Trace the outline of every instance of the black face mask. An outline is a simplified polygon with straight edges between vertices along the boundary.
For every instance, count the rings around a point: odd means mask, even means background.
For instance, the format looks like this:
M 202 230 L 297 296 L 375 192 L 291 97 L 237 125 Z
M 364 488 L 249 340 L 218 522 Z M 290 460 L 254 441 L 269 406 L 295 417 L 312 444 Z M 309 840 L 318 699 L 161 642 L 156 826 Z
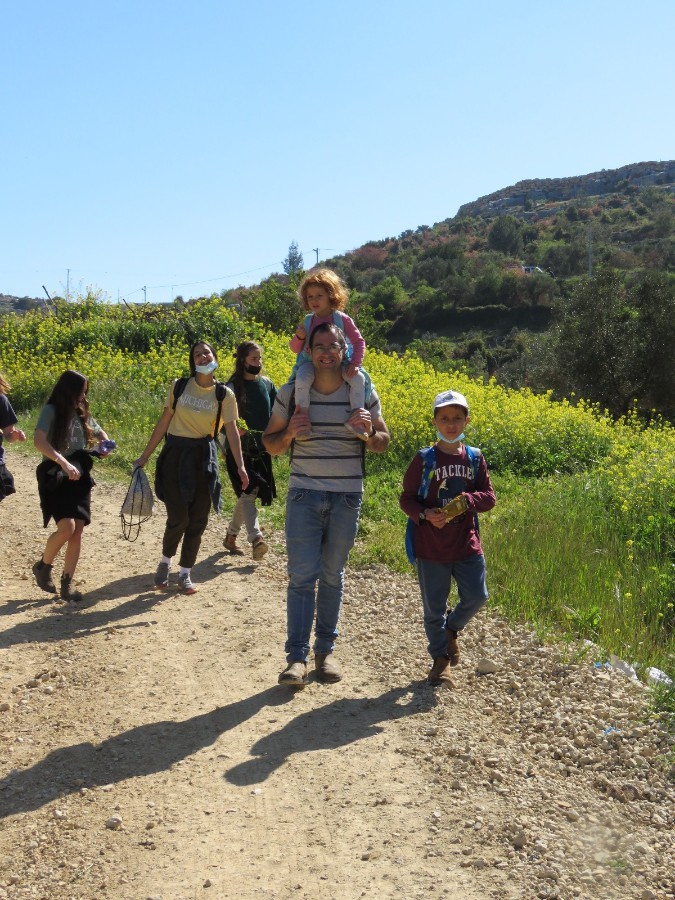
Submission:
M 245 365 L 244 368 L 247 373 L 253 375 L 258 375 L 262 369 L 262 365 Z

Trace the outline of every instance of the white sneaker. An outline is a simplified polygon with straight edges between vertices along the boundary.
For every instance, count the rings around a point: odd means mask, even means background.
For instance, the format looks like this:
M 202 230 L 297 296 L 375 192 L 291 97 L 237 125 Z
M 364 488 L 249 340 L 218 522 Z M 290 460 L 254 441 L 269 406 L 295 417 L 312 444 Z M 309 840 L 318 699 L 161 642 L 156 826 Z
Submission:
M 179 592 L 188 595 L 192 595 L 197 592 L 197 588 L 193 585 L 189 572 L 184 574 L 179 574 L 178 579 Z

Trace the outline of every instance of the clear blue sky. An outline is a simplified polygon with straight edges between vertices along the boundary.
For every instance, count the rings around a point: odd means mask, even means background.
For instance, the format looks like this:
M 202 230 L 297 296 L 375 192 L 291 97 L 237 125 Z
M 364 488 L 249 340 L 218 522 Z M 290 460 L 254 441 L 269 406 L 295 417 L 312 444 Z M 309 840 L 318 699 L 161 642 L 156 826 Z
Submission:
M 674 0 L 565 0 L 555 3 L 437 0 L 316 0 L 232 2 L 228 0 L 119 0 L 109 3 L 38 0 L 11 0 L 1 10 L 2 82 L 0 93 L 0 293 L 33 296 L 98 287 L 115 299 L 166 301 L 181 293 L 186 298 L 259 281 L 281 267 L 291 241 L 297 241 L 307 266 L 322 258 L 455 215 L 460 205 L 526 178 L 572 176 L 642 161 L 675 159 Z

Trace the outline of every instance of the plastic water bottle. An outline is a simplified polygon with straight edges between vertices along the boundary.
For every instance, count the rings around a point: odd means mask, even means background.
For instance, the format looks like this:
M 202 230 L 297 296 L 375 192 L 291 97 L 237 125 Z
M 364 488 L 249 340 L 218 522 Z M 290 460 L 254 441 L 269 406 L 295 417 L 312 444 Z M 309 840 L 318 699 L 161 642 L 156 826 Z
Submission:
M 655 667 L 650 667 L 647 672 L 647 680 L 650 685 L 658 685 L 673 686 L 673 680 L 663 671 Z

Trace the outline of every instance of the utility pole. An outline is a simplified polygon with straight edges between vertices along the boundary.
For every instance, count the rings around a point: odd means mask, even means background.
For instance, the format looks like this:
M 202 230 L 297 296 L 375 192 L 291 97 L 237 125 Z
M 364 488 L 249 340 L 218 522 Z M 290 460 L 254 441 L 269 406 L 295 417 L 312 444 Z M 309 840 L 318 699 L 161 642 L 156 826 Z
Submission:
M 144 303 L 147 303 L 147 289 L 144 285 L 142 289 L 144 293 Z
M 333 252 L 333 248 L 316 248 L 312 248 L 313 252 L 317 253 L 316 254 L 316 264 L 318 267 L 319 261 L 319 254 L 321 251 L 323 249 L 323 252 Z

